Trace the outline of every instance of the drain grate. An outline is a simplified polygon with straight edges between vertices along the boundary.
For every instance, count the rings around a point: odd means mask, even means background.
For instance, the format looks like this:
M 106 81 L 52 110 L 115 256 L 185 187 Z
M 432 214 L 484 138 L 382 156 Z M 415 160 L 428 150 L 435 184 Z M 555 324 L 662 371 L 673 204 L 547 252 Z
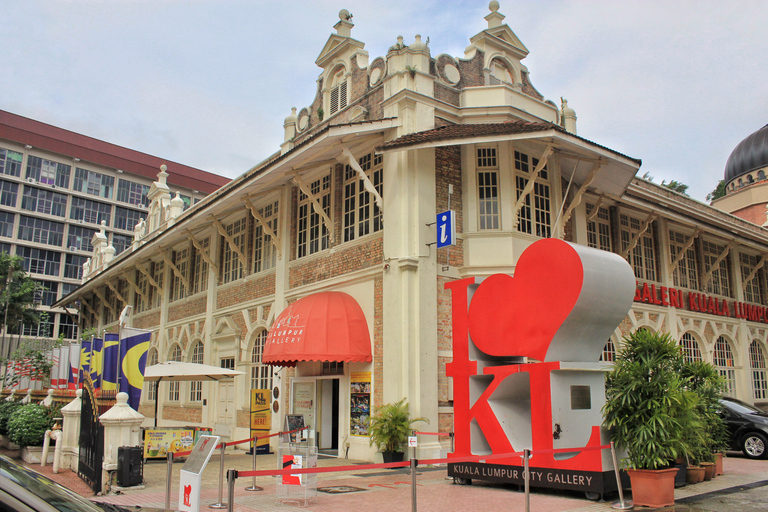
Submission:
M 348 493 L 362 491 L 366 491 L 367 489 L 360 488 L 351 486 L 331 486 L 327 487 L 318 487 L 316 491 L 332 494 Z

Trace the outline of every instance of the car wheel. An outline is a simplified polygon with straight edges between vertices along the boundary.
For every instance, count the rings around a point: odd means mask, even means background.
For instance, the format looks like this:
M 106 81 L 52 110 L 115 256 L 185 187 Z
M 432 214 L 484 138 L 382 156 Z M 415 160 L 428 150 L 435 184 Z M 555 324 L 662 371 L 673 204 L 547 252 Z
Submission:
M 459 485 L 471 485 L 472 481 L 471 479 L 462 478 L 458 477 L 454 477 L 454 482 Z
M 768 440 L 765 435 L 755 432 L 746 435 L 742 441 L 742 450 L 748 458 L 757 459 L 765 459 L 768 455 Z

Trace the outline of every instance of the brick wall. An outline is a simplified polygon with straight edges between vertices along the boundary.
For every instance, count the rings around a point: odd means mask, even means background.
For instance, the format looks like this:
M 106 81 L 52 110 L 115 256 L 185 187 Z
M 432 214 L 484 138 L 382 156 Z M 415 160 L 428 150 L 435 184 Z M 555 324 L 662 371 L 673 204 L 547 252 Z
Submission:
M 761 226 L 767 221 L 766 210 L 766 204 L 757 204 L 733 212 L 732 214 L 743 219 L 758 225 Z
M 165 405 L 162 410 L 162 418 L 166 420 L 195 423 L 200 423 L 202 420 L 202 406 L 183 407 L 179 406 L 169 406 Z
M 219 286 L 216 291 L 216 308 L 225 308 L 237 304 L 257 299 L 261 297 L 272 295 L 275 293 L 275 273 L 271 272 L 266 275 L 246 278 L 226 285 Z
M 173 322 L 182 319 L 203 314 L 206 310 L 207 299 L 205 294 L 204 294 L 195 298 L 187 300 L 183 299 L 175 302 L 168 308 L 168 318 L 170 322 Z
M 436 185 L 436 214 L 449 209 L 448 198 L 449 183 L 453 185 L 453 193 L 451 197 L 450 208 L 456 212 L 456 229 L 458 234 L 463 232 L 462 183 L 461 175 L 462 171 L 461 164 L 461 146 L 451 146 L 449 147 L 439 147 L 435 149 Z M 456 246 L 446 249 L 437 250 L 437 265 L 447 265 L 450 254 L 450 266 L 460 266 L 464 265 L 463 252 L 463 240 L 458 239 Z
M 293 288 L 321 281 L 381 264 L 383 260 L 382 238 L 380 237 L 356 244 L 332 254 L 323 254 L 319 257 L 308 257 L 306 262 L 293 265 L 290 270 L 289 275 L 290 288 Z

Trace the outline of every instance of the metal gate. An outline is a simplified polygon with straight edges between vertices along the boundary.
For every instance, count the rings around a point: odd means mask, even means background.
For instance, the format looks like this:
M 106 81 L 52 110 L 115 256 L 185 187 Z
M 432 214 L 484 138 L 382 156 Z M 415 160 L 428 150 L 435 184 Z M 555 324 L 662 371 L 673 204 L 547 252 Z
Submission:
M 99 420 L 99 416 L 111 408 L 115 403 L 116 392 L 96 392 L 89 374 L 84 374 L 81 413 L 81 427 L 79 445 L 78 476 L 89 485 L 95 493 L 102 492 L 102 471 L 104 440 L 104 429 Z

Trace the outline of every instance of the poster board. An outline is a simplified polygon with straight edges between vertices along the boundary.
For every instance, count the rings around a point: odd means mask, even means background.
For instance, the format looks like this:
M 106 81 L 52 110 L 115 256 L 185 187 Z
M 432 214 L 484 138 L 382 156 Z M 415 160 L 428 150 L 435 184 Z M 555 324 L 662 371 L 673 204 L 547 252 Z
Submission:
M 305 427 L 304 418 L 303 414 L 289 414 L 285 416 L 284 432 L 290 432 Z M 293 432 L 284 436 L 284 437 L 288 437 L 287 442 L 296 442 L 301 440 L 306 437 L 305 431 L 303 430 L 299 432 Z
M 350 376 L 350 434 L 354 436 L 369 436 L 368 425 L 370 415 L 371 377 L 371 372 L 352 372 Z
M 258 454 L 268 454 L 270 448 L 269 439 L 266 438 L 269 434 L 271 430 L 271 416 L 270 401 L 271 391 L 267 389 L 251 389 L 250 416 L 250 437 L 266 437 L 263 439 L 259 439 L 256 448 Z
M 172 428 L 162 428 L 146 429 L 144 432 L 144 451 L 143 455 L 144 459 L 161 458 L 166 458 L 167 453 L 176 453 L 189 451 L 193 444 L 195 431 L 193 429 L 185 428 Z

